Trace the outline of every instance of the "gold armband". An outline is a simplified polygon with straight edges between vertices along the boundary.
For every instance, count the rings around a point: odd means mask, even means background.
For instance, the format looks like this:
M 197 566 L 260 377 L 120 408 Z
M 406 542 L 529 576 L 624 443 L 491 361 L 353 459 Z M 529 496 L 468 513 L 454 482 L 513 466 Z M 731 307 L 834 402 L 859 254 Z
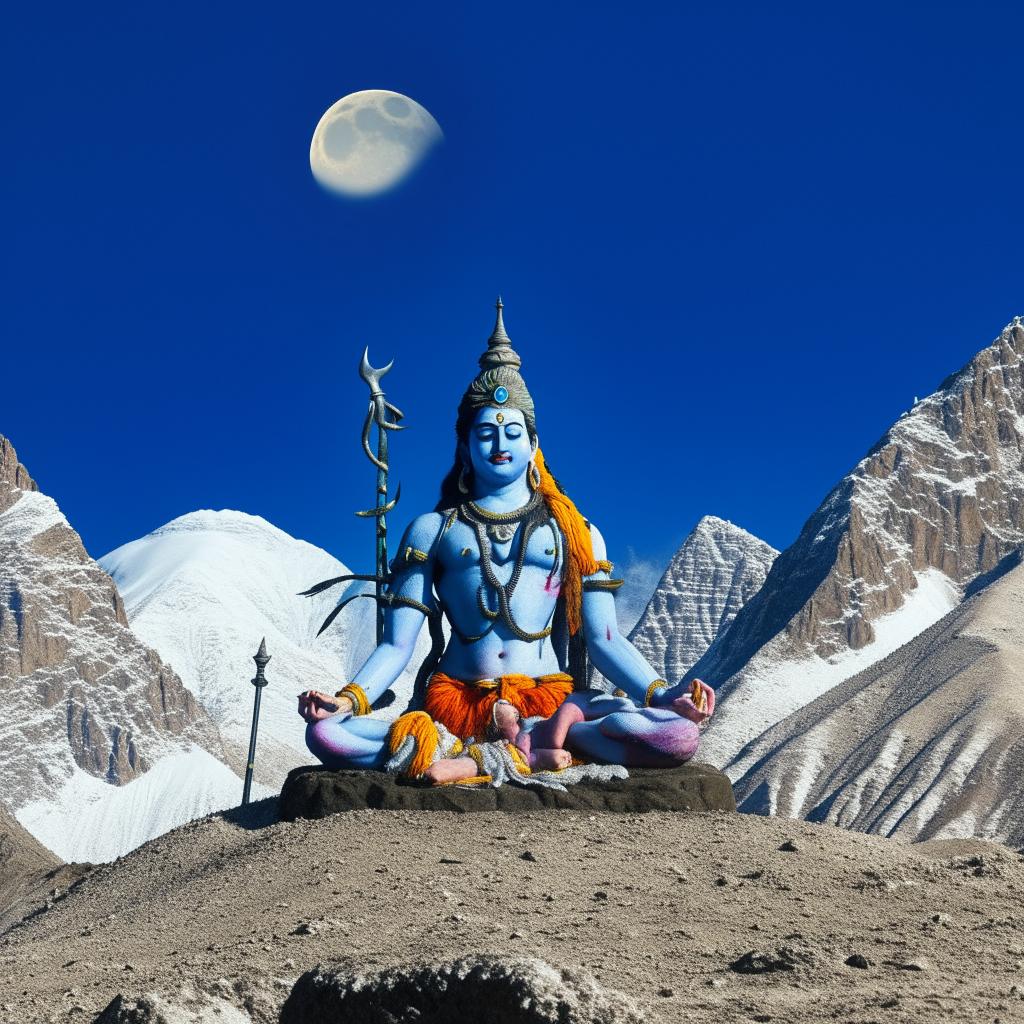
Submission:
M 429 554 L 408 544 L 394 560 L 392 564 L 392 571 L 417 563 L 426 563 L 429 559 Z
M 353 714 L 357 716 L 361 716 L 369 714 L 372 709 L 371 705 L 364 690 L 357 684 L 353 683 L 349 683 L 340 690 L 336 692 L 335 697 L 339 698 L 345 697 L 351 700 L 353 705 Z
M 649 686 L 646 693 L 645 704 L 646 707 L 651 707 L 653 698 L 656 690 L 669 687 L 666 681 L 662 679 L 655 679 Z
M 600 591 L 608 591 L 612 592 L 616 591 L 623 585 L 624 581 L 620 579 L 583 579 L 583 589 L 585 592 Z

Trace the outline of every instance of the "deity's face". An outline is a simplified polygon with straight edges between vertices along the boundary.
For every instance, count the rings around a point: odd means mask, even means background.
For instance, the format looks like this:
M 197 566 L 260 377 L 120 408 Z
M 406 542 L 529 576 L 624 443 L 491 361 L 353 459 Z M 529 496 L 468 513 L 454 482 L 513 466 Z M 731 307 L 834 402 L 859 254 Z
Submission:
M 463 448 L 473 473 L 474 489 L 479 494 L 504 487 L 523 476 L 527 471 L 534 451 L 522 411 L 512 408 L 482 407 L 476 415 Z

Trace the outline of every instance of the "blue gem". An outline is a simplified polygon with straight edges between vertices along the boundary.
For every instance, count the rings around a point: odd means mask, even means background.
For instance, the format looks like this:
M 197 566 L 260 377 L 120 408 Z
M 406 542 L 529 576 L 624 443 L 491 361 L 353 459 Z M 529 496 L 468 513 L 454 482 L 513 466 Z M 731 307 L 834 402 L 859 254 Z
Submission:
M 509 391 L 503 386 L 499 386 L 494 390 L 493 397 L 496 402 L 503 405 L 509 399 Z

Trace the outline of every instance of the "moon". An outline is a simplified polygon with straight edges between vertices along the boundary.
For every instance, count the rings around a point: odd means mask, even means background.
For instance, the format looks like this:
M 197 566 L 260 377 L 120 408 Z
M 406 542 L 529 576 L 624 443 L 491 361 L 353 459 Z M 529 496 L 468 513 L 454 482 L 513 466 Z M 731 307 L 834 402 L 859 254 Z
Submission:
M 310 167 L 316 181 L 328 191 L 350 197 L 366 197 L 383 193 L 407 178 L 444 136 L 438 124 L 425 108 L 407 96 L 387 90 L 363 90 L 344 96 L 328 108 L 316 126 L 310 146 Z

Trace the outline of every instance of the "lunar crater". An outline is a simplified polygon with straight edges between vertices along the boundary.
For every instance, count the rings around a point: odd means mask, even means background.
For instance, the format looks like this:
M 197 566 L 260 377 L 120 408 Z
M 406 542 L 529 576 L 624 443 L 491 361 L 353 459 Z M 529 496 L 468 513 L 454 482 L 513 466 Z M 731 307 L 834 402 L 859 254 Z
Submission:
M 385 192 L 409 176 L 443 137 L 439 124 L 425 108 L 408 97 L 385 90 L 366 90 L 345 96 L 332 105 L 321 118 L 314 133 L 310 149 L 310 164 L 313 175 L 320 185 L 331 192 L 354 197 L 365 197 Z

